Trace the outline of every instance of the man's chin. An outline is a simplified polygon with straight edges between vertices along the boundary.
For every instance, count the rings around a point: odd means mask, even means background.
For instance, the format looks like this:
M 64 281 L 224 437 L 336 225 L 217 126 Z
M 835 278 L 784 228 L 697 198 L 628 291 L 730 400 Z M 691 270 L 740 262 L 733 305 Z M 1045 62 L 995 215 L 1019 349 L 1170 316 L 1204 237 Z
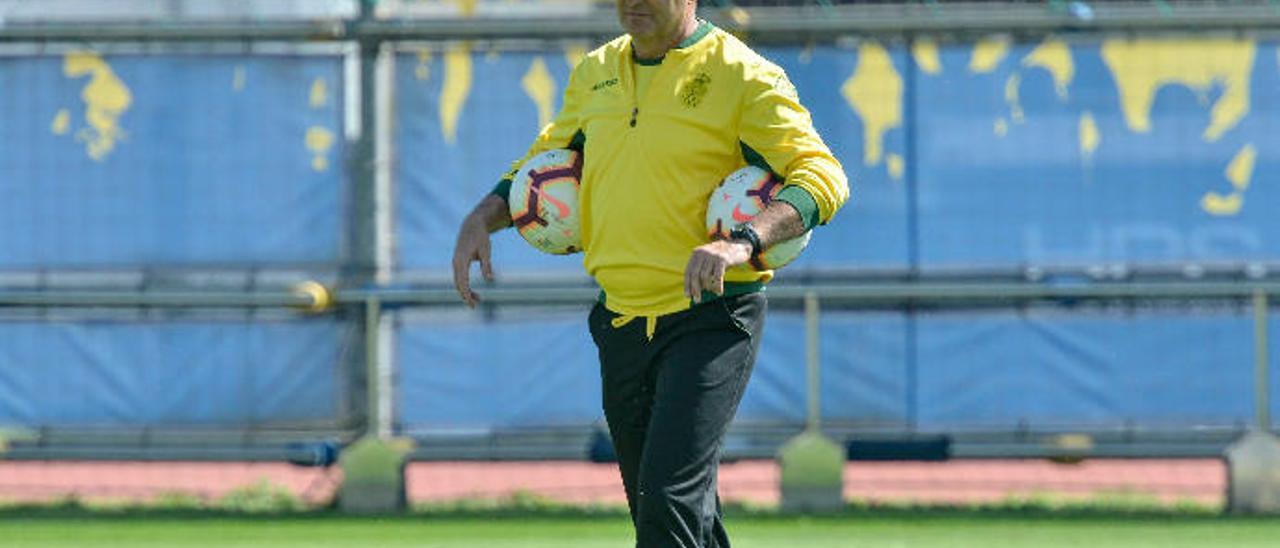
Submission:
M 637 18 L 623 17 L 621 21 L 621 25 L 626 32 L 634 36 L 639 35 L 645 35 L 651 33 L 653 29 L 652 22 L 646 18 Z

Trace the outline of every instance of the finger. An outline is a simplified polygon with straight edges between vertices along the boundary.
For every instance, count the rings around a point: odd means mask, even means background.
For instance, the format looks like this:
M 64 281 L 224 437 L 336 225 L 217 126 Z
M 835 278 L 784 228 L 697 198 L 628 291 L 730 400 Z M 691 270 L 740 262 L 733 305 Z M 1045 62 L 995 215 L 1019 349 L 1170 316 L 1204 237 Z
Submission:
M 700 282 L 700 286 L 704 291 L 714 293 L 715 291 L 716 277 L 715 272 L 716 266 L 716 261 L 712 260 L 707 262 L 702 269 L 702 276 Z
M 724 294 L 724 284 L 725 264 L 719 261 L 715 263 L 713 271 L 713 279 L 710 286 L 715 294 L 721 296 Z
M 479 260 L 482 274 L 485 279 L 492 282 L 495 278 L 491 261 L 491 246 L 486 243 L 479 248 Z
M 702 297 L 705 263 L 704 257 L 698 255 L 691 271 L 690 296 L 694 303 L 700 303 Z
M 464 303 L 473 308 L 478 297 L 470 288 L 469 279 L 469 271 L 471 258 L 461 254 L 455 254 L 453 262 L 453 280 L 456 289 Z

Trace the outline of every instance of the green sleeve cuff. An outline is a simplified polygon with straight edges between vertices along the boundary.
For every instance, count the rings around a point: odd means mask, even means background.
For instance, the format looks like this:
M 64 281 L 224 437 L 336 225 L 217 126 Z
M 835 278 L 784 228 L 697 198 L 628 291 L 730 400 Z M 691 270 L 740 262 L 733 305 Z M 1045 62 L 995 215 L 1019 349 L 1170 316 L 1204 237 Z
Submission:
M 503 179 L 497 183 L 491 192 L 491 194 L 495 195 L 501 198 L 506 202 L 510 202 L 509 194 L 512 183 L 512 179 Z
M 817 203 L 813 196 L 805 189 L 796 185 L 786 185 L 778 194 L 775 199 L 789 204 L 800 214 L 805 230 L 810 230 L 820 223 L 820 215 Z

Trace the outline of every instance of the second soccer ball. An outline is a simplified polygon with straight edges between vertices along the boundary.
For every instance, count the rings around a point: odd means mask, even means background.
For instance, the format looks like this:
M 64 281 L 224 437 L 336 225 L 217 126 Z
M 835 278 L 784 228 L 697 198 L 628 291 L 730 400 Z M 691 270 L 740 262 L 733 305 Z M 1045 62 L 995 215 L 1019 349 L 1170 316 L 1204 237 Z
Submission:
M 709 201 L 706 216 L 706 227 L 710 239 L 726 238 L 733 228 L 752 219 L 774 199 L 783 186 L 770 172 L 755 166 L 748 165 L 731 173 L 712 194 Z M 812 231 L 808 231 L 798 237 L 775 244 L 751 260 L 750 266 L 757 270 L 770 270 L 780 268 L 797 258 L 807 245 Z

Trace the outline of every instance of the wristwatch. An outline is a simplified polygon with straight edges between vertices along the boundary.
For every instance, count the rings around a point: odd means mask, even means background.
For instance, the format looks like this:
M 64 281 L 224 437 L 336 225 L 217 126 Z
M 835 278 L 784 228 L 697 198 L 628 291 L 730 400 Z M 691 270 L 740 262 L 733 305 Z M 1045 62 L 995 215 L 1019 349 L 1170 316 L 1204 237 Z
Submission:
M 730 230 L 728 237 L 731 240 L 743 240 L 748 242 L 751 246 L 751 257 L 756 257 L 763 251 L 760 238 L 753 226 L 749 223 L 744 223 Z

